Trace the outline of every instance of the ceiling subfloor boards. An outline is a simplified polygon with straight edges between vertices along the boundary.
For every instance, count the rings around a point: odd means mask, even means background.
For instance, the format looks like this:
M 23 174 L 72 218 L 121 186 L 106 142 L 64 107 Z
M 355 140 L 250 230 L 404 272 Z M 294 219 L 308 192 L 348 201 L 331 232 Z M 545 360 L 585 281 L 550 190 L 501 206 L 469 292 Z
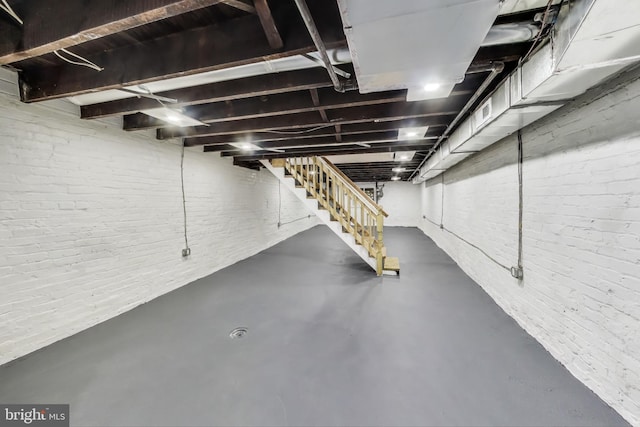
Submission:
M 397 177 L 404 180 L 421 161 L 430 155 L 432 148 L 463 107 L 476 92 L 496 62 L 505 62 L 505 69 L 477 99 L 478 103 L 510 72 L 531 46 L 530 42 L 483 47 L 478 49 L 462 83 L 456 85 L 448 98 L 408 102 L 406 89 L 360 94 L 349 53 L 341 17 L 336 0 L 306 0 L 323 44 L 330 48 L 332 69 L 342 76 L 340 91 L 335 90 L 298 8 L 293 0 L 134 0 L 119 2 L 91 2 L 76 0 L 55 3 L 43 1 L 8 0 L 25 20 L 24 28 L 14 22 L 0 28 L 0 61 L 19 70 L 20 96 L 25 103 L 67 97 L 80 105 L 82 119 L 122 117 L 124 131 L 155 129 L 158 140 L 180 138 L 186 147 L 201 146 L 206 153 L 234 158 L 234 164 L 251 168 L 260 168 L 258 160 L 294 156 L 355 155 L 338 166 L 355 181 L 382 181 Z M 171 108 L 205 125 L 180 128 L 144 113 L 150 109 Z M 50 52 L 65 47 L 105 69 L 99 72 L 64 62 Z M 496 23 L 531 22 L 536 11 L 532 10 L 497 18 Z M 412 151 L 412 159 L 404 162 L 392 161 L 400 151 Z M 139 97 L 118 89 L 146 93 Z M 150 95 L 170 100 L 162 105 Z M 421 134 L 408 136 L 418 128 Z
M 286 22 L 286 40 L 282 50 L 274 51 L 265 37 L 259 18 L 251 14 L 219 25 L 196 28 L 108 51 L 87 55 L 87 59 L 104 68 L 102 73 L 69 64 L 52 67 L 38 67 L 34 69 L 27 69 L 20 74 L 20 94 L 24 103 L 77 95 L 98 90 L 110 89 L 209 71 L 311 52 L 316 50 L 302 20 L 292 13 L 296 10 L 285 10 L 288 3 L 282 2 L 277 13 L 290 17 Z M 337 8 L 325 7 L 315 7 L 314 13 L 318 15 L 319 27 L 328 48 L 344 46 L 345 41 Z
M 186 13 L 190 11 L 221 3 L 221 0 L 128 0 L 124 2 L 115 2 L 75 0 L 67 0 L 58 2 L 36 1 L 28 2 L 17 9 L 24 22 L 21 31 L 9 37 L 4 26 L 0 26 L 0 65 L 12 63 L 49 53 L 130 29 L 146 24 Z

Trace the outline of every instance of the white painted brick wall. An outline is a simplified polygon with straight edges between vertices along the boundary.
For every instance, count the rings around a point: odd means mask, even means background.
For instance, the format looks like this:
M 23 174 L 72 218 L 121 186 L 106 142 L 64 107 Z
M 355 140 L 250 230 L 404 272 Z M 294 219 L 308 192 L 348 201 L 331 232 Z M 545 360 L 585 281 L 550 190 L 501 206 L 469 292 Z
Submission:
M 420 214 L 421 192 L 420 188 L 408 182 L 399 182 L 389 182 L 379 183 L 379 185 L 384 184 L 383 196 L 378 202 L 389 215 L 384 222 L 385 226 L 417 227 L 420 223 Z M 356 183 L 359 187 L 363 188 L 367 187 L 371 188 L 375 188 L 375 183 Z
M 186 152 L 184 168 L 189 240 L 193 255 L 183 260 L 183 216 L 180 177 L 181 148 L 177 144 L 157 141 L 144 134 L 127 133 L 109 124 L 79 120 L 75 107 L 62 102 L 33 105 L 21 104 L 16 98 L 14 77 L 0 69 L 0 262 L 0 364 L 30 352 L 89 327 L 258 252 L 316 224 L 316 220 L 290 192 L 282 190 L 282 223 L 297 220 L 278 228 L 279 182 L 268 171 L 256 172 L 237 167 L 213 154 L 195 150 Z
M 640 69 L 623 75 L 585 95 L 575 102 L 524 130 L 524 185 L 523 252 L 524 280 L 520 282 L 478 250 L 451 234 L 448 230 L 476 245 L 499 263 L 509 267 L 517 263 L 517 141 L 513 135 L 446 172 L 422 185 L 422 229 L 441 247 L 511 315 L 577 377 L 633 424 L 640 425 L 640 119 Z M 445 230 L 439 229 L 442 214 Z M 441 198 L 444 180 L 444 206 Z

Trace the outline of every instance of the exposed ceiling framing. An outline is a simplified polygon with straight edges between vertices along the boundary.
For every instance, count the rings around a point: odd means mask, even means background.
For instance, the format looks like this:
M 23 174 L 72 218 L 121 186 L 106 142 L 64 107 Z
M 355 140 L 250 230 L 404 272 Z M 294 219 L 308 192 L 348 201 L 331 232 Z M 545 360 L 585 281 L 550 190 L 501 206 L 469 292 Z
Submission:
M 122 115 L 124 131 L 156 129 L 158 139 L 182 138 L 186 147 L 201 147 L 210 155 L 232 156 L 235 165 L 258 169 L 260 159 L 296 156 L 415 152 L 413 158 L 404 162 L 387 161 L 342 163 L 338 166 L 355 181 L 387 180 L 396 175 L 405 180 L 424 158 L 447 127 L 484 81 L 493 63 L 505 62 L 505 70 L 485 92 L 490 91 L 516 64 L 531 47 L 530 41 L 480 48 L 462 83 L 458 84 L 448 98 L 407 103 L 405 90 L 360 94 L 352 64 L 337 64 L 340 74 L 348 73 L 351 77 L 342 81 L 348 90 L 343 93 L 335 91 L 327 70 L 309 60 L 309 68 L 274 72 L 222 81 L 202 82 L 156 91 L 154 95 L 173 100 L 170 108 L 180 108 L 182 113 L 207 125 L 179 128 L 140 112 L 162 106 L 155 99 L 128 94 L 103 102 L 81 102 L 81 117 L 87 120 Z M 169 79 L 201 76 L 205 73 L 253 64 L 263 64 L 267 68 L 279 60 L 314 53 L 317 49 L 293 0 L 171 0 L 83 1 L 7 0 L 24 25 L 0 11 L 0 64 L 19 70 L 20 98 L 28 103 L 68 97 L 82 100 L 97 92 L 163 82 Z M 330 49 L 346 49 L 346 40 L 336 0 L 306 0 L 323 42 Z M 101 72 L 64 62 L 53 53 L 65 49 L 102 67 Z M 532 22 L 536 9 L 499 17 L 496 23 Z M 415 139 L 398 139 L 399 128 L 428 127 L 428 132 Z M 243 143 L 253 143 L 253 152 L 243 149 Z

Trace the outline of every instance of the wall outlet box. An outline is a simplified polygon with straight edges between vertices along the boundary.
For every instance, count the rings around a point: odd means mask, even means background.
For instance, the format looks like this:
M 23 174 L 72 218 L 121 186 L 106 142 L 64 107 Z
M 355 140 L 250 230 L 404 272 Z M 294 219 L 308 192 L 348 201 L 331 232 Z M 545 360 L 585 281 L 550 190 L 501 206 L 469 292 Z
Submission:
M 512 277 L 513 277 L 520 280 L 523 279 L 523 269 L 520 267 L 511 267 L 511 273 Z
M 191 253 L 191 249 L 189 248 L 184 248 L 186 249 L 182 249 L 182 256 L 185 257 L 189 256 Z

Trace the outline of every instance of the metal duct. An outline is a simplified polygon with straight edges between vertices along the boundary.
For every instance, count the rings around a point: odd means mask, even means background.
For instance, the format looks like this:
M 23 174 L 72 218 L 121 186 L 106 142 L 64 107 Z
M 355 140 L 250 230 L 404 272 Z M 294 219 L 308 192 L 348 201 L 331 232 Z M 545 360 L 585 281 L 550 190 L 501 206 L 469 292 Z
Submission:
M 539 26 L 532 23 L 513 23 L 511 24 L 506 24 L 494 25 L 489 31 L 481 45 L 482 47 L 506 44 L 526 42 L 534 39 L 537 35 L 539 31 Z
M 345 33 L 353 61 L 360 92 L 366 93 L 397 89 L 408 89 L 407 101 L 447 97 L 455 85 L 463 80 L 467 69 L 499 13 L 500 0 L 407 0 L 395 1 L 373 0 L 338 0 Z
M 345 90 L 334 69 L 323 41 L 307 5 L 305 0 L 295 0 L 296 5 L 301 15 L 315 46 L 317 49 L 324 67 L 327 71 L 336 91 L 340 92 L 344 92 Z
M 640 28 L 637 24 L 637 18 L 640 14 L 640 1 L 622 3 L 617 0 L 576 0 L 561 10 L 550 42 L 519 67 L 465 120 L 424 164 L 417 172 L 418 176 L 413 179 L 413 183 L 419 183 L 436 176 L 464 159 L 523 128 L 559 108 L 569 100 L 579 95 L 630 64 L 640 60 Z
M 146 83 L 145 87 L 154 94 L 170 90 L 238 79 L 248 77 L 317 67 L 324 64 L 317 51 L 306 55 L 297 55 L 271 60 L 266 60 L 254 63 L 211 71 L 194 75 L 179 77 Z M 135 96 L 115 89 L 80 95 L 68 98 L 73 104 L 84 105 L 110 101 Z M 349 50 L 345 48 L 329 49 L 327 53 L 333 66 L 352 62 Z M 133 91 L 140 92 L 134 85 Z

